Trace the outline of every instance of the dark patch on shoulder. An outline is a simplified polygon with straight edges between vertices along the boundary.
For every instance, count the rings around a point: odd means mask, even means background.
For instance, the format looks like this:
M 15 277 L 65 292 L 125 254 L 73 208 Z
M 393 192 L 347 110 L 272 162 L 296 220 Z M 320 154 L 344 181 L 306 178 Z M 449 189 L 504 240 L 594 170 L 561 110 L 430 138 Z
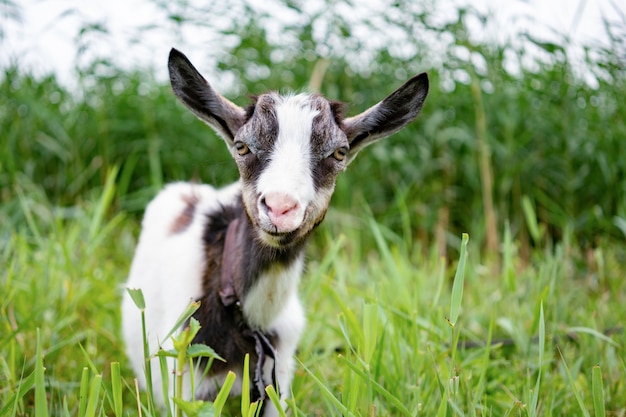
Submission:
M 194 194 L 189 195 L 181 195 L 181 198 L 185 204 L 185 207 L 181 213 L 177 216 L 173 222 L 170 227 L 170 234 L 172 235 L 184 232 L 190 225 L 192 223 L 196 207 L 200 199 Z

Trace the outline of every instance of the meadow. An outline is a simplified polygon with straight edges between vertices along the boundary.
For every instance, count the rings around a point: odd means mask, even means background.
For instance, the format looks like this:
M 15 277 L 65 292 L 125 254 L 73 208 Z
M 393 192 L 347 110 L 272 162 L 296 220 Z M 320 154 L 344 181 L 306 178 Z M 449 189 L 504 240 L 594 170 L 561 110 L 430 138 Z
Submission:
M 422 115 L 411 127 L 361 154 L 338 182 L 329 214 L 308 247 L 308 268 L 300 286 L 309 321 L 300 346 L 290 409 L 293 416 L 626 416 L 626 337 L 623 326 L 626 310 L 626 93 L 624 26 L 606 24 L 612 45 L 605 47 L 586 46 L 584 62 L 575 61 L 568 53 L 566 37 L 561 44 L 543 42 L 528 35 L 525 43 L 500 45 L 478 42 L 468 35 L 467 19 L 477 19 L 488 28 L 490 19 L 471 10 L 460 10 L 456 21 L 435 24 L 427 13 L 399 0 L 383 18 L 410 42 L 410 54 L 382 47 L 356 58 L 362 42 L 328 1 L 332 23 L 324 40 L 315 35 L 316 22 L 330 17 L 301 15 L 309 23 L 285 28 L 287 47 L 269 36 L 262 23 L 266 17 L 249 13 L 223 32 L 238 41 L 215 53 L 217 71 L 243 82 L 224 94 L 245 105 L 246 94 L 281 88 L 310 89 L 349 103 L 352 114 L 376 102 L 413 72 L 429 71 L 432 89 Z M 14 64 L 0 75 L 0 416 L 131 416 L 162 415 L 152 408 L 150 395 L 137 391 L 120 336 L 120 300 L 146 203 L 167 181 L 197 179 L 222 186 L 236 179 L 235 167 L 221 141 L 176 102 L 168 86 L 149 73 L 118 68 L 110 61 L 98 60 L 76 70 L 78 93 L 60 84 L 55 76 L 36 76 Z M 175 415 L 254 415 L 255 408 L 246 398 L 220 399 L 211 404 L 179 402 Z M 417 32 L 445 42 L 443 48 L 428 47 Z M 196 25 L 192 17 L 175 16 L 178 25 Z

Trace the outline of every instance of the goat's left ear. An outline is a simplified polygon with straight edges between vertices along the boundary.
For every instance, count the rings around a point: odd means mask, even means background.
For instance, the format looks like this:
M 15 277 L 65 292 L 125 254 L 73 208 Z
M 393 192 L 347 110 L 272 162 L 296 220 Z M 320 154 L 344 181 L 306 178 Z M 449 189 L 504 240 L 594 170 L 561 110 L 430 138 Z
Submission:
M 350 144 L 350 149 L 348 163 L 352 161 L 358 152 L 365 147 L 398 131 L 414 120 L 420 111 L 428 93 L 429 85 L 427 73 L 422 73 L 412 78 L 385 99 L 362 113 L 344 120 L 342 126 Z
M 212 127 L 229 145 L 233 145 L 234 137 L 241 126 L 245 123 L 246 113 L 244 109 L 234 104 L 215 91 L 191 63 L 184 54 L 175 49 L 171 49 L 168 62 L 171 85 L 176 96 L 200 119 Z

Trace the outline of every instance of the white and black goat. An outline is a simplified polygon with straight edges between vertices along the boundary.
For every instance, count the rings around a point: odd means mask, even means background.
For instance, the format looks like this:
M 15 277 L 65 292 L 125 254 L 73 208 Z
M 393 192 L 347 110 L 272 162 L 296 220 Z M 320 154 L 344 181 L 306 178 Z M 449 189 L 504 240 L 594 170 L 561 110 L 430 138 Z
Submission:
M 191 183 L 176 183 L 166 186 L 147 207 L 139 240 L 127 284 L 128 288 L 140 288 L 144 294 L 147 334 L 150 345 L 171 348 L 171 340 L 162 340 L 192 299 L 202 303 L 194 316 L 202 326 L 194 341 L 211 346 L 226 362 L 215 361 L 206 379 L 196 382 L 195 398 L 212 398 L 229 369 L 241 376 L 244 355 L 251 354 L 252 398 L 262 398 L 265 385 L 276 383 L 284 400 L 290 392 L 296 347 L 305 325 L 305 317 L 298 295 L 298 286 L 304 265 L 304 248 L 308 237 L 325 216 L 337 177 L 363 148 L 403 128 L 418 115 L 428 91 L 428 79 L 425 73 L 413 77 L 384 100 L 357 116 L 344 118 L 341 105 L 314 94 L 282 95 L 272 92 L 258 96 L 246 109 L 230 102 L 214 90 L 181 52 L 172 48 L 169 58 L 169 71 L 174 94 L 198 117 L 214 129 L 225 141 L 239 169 L 240 181 L 223 189 Z M 143 386 L 146 360 L 143 355 L 141 322 L 137 308 L 126 294 L 123 303 L 123 331 L 131 363 Z M 155 392 L 160 392 L 161 380 L 156 362 L 152 367 Z M 274 415 L 277 410 L 267 405 L 265 415 Z

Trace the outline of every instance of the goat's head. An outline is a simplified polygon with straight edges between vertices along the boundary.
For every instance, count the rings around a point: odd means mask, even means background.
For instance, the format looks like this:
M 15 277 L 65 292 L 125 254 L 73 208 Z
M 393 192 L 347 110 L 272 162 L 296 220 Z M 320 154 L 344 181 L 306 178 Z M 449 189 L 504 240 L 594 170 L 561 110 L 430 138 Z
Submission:
M 247 109 L 237 106 L 215 91 L 182 53 L 172 48 L 169 58 L 170 79 L 175 94 L 195 115 L 215 129 L 226 142 L 238 166 L 242 182 L 242 195 L 245 209 L 258 234 L 259 239 L 270 246 L 279 247 L 300 241 L 321 222 L 327 210 L 337 177 L 363 148 L 403 128 L 417 116 L 428 93 L 428 79 L 425 73 L 415 76 L 382 101 L 357 116 L 343 118 L 340 104 L 329 101 L 319 95 L 306 94 L 282 96 L 272 92 L 258 96 Z

